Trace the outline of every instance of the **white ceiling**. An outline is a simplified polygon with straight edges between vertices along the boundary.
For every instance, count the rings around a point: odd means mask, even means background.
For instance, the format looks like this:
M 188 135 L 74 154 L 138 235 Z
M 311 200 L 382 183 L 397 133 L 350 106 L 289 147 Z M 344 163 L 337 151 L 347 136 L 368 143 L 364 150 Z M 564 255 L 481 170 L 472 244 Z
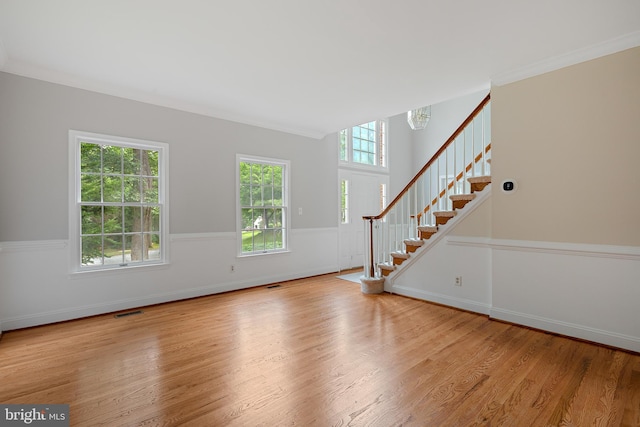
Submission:
M 561 65 L 640 45 L 640 0 L 235 0 L 0 0 L 0 69 L 7 72 L 317 138 L 346 127 L 487 88 L 497 80 L 508 81 L 542 72 Z

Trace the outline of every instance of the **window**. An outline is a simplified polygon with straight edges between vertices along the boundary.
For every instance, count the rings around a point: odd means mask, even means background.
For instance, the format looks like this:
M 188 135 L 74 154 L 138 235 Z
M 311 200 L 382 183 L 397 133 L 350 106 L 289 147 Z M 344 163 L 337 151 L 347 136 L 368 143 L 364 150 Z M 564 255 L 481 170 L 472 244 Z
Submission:
M 350 222 L 349 217 L 349 180 L 341 180 L 341 224 L 347 224 Z
M 288 184 L 289 162 L 283 160 L 261 158 L 237 155 L 238 201 L 238 254 L 243 255 L 251 255 L 287 251 L 288 217 Z
M 382 167 L 386 167 L 386 121 L 379 120 L 344 129 L 340 133 L 340 160 L 344 162 L 349 162 L 364 165 Z
M 166 174 L 168 162 L 168 146 L 163 143 L 136 140 L 110 136 L 70 131 L 70 151 L 72 170 L 70 181 L 71 204 L 70 209 L 70 237 L 72 253 L 72 271 L 102 270 L 165 263 L 166 259 L 166 240 L 168 219 L 166 203 Z

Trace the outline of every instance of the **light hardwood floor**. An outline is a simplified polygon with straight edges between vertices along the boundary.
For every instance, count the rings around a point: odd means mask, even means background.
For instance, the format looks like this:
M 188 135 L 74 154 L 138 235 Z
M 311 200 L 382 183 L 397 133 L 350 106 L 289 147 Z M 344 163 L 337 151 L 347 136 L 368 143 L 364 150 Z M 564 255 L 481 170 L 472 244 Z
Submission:
M 640 426 L 640 355 L 629 353 L 494 321 L 482 316 L 394 295 L 363 295 L 357 283 L 343 281 L 334 274 L 282 283 L 276 288 L 263 287 L 143 308 L 144 314 L 116 319 L 108 315 L 5 333 L 0 341 L 0 403 L 70 403 L 71 425 L 137 426 L 142 425 L 219 426 L 549 426 Z

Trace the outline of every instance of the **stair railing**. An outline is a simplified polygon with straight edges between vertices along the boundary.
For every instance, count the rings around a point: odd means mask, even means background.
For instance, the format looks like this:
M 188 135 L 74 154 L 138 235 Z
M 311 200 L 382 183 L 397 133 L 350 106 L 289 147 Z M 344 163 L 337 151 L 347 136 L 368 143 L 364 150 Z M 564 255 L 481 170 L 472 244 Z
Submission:
M 406 186 L 380 214 L 373 216 L 363 216 L 365 228 L 365 278 L 381 278 L 379 266 L 393 264 L 391 253 L 405 253 L 404 240 L 419 238 L 418 226 L 434 226 L 436 222 L 434 212 L 452 210 L 450 195 L 470 193 L 470 184 L 466 181 L 468 177 L 489 175 L 491 140 L 491 124 L 490 95 L 489 93 Z

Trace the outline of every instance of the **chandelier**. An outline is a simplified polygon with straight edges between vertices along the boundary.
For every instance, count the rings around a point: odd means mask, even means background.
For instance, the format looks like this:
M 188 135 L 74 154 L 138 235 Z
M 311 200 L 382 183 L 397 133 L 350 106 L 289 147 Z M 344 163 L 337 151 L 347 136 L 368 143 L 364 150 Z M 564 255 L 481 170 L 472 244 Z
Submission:
M 431 114 L 431 106 L 427 106 L 421 108 L 415 109 L 407 112 L 407 119 L 408 123 L 412 130 L 421 130 L 425 128 L 430 118 Z

